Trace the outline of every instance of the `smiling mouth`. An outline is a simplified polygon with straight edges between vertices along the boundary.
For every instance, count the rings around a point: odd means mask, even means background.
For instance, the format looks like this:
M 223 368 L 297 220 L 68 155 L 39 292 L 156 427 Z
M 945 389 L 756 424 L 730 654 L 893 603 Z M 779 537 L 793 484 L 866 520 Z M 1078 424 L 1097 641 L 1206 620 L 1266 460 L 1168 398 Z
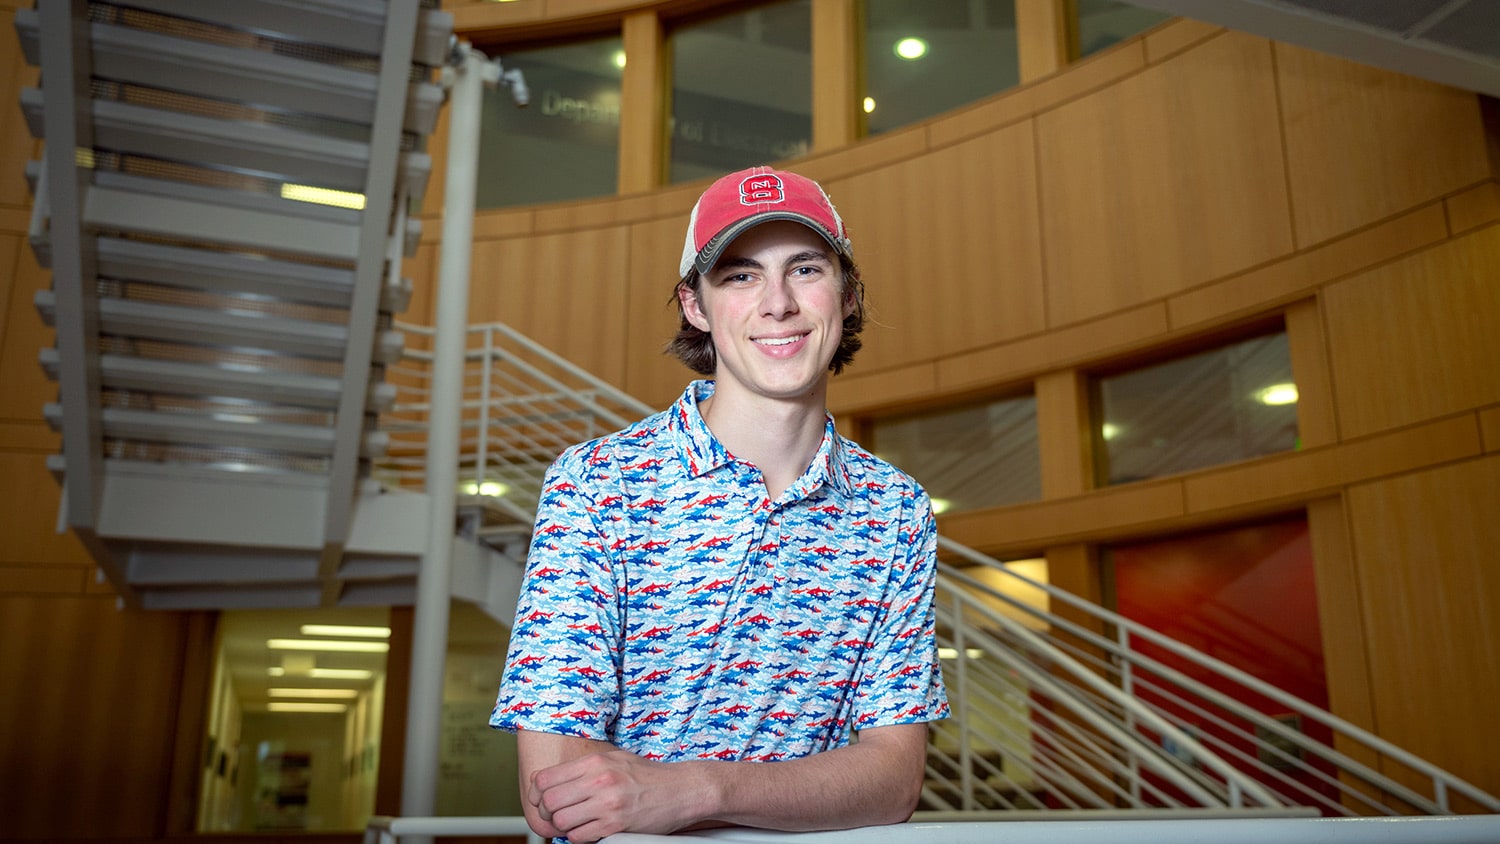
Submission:
M 807 336 L 805 333 L 786 337 L 766 338 L 755 338 L 754 341 L 758 344 L 770 346 L 782 346 L 789 345 L 798 341 Z

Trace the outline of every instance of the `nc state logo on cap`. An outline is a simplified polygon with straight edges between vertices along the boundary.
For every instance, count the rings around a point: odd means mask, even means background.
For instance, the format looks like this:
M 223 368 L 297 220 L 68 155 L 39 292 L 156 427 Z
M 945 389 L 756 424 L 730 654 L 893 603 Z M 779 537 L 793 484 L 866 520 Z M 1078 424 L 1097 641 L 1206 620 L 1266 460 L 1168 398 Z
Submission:
M 740 182 L 740 200 L 742 204 L 749 205 L 771 203 L 782 203 L 785 199 L 784 186 L 780 176 L 773 174 L 762 174 L 748 177 Z

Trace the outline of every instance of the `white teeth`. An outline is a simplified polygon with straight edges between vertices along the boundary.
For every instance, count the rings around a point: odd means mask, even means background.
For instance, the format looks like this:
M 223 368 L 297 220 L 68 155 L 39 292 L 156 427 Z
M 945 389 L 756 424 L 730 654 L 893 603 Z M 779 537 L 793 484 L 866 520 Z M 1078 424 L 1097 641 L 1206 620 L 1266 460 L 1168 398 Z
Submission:
M 760 344 L 776 346 L 788 345 L 801 339 L 801 335 L 793 337 L 775 338 L 761 338 L 754 341 Z

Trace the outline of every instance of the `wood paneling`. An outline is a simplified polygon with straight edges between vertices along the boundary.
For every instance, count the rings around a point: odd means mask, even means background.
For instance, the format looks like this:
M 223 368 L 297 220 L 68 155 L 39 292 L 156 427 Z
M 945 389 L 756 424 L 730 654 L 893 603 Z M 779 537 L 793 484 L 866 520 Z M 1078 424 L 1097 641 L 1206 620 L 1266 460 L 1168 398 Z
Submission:
M 12 302 L 12 294 L 15 287 L 15 279 L 18 269 L 18 260 L 22 249 L 27 249 L 24 236 L 0 233 L 0 351 L 4 348 L 3 342 L 6 334 Z
M 624 385 L 627 392 L 654 407 L 665 407 L 679 396 L 688 380 L 699 377 L 674 357 L 662 353 L 663 348 L 675 335 L 679 326 L 678 310 L 672 301 L 688 218 L 684 215 L 630 226 L 630 259 L 627 278 L 619 280 L 627 284 L 629 293 L 626 314 L 627 330 L 623 355 L 627 373 Z
M 1303 297 L 1325 282 L 1373 266 L 1378 263 L 1441 241 L 1447 237 L 1447 227 L 1441 204 L 1432 203 L 1401 216 L 1257 269 L 1171 297 L 1167 303 L 1173 329 L 1218 322 L 1240 313 L 1264 312 L 1280 303 Z
M 1304 300 L 1288 307 L 1284 314 L 1293 378 L 1298 393 L 1297 408 L 1298 442 L 1300 448 L 1312 448 L 1335 443 L 1338 438 L 1337 418 L 1333 396 L 1322 317 L 1316 300 Z
M 1052 544 L 1067 544 L 1117 534 L 1122 531 L 1156 529 L 1186 515 L 1180 481 L 1163 481 L 1124 486 L 1063 500 L 981 510 L 941 517 L 938 526 L 943 535 L 965 545 L 990 549 L 1006 554 L 1029 553 Z
M 1215 39 L 1096 93 L 1036 117 L 1049 326 L 1058 327 L 1127 308 L 1286 254 L 1292 246 L 1274 87 L 1269 42 L 1233 33 Z
M 74 565 L 19 565 L 0 563 L 0 595 L 78 595 L 85 591 L 86 579 L 90 572 L 89 566 L 82 563 Z
M 0 30 L 8 34 L 0 46 L 0 101 L 8 106 L 0 110 L 0 162 L 6 162 L 0 170 L 0 205 L 29 206 L 30 196 L 24 177 L 24 162 L 40 156 L 40 144 L 31 137 L 18 104 L 22 88 L 38 85 L 39 69 L 27 65 L 20 49 L 14 26 L 14 6 L 0 7 Z
M 1500 296 L 1496 296 L 1495 273 L 1500 264 L 1500 226 L 1493 226 L 1329 286 L 1323 296 L 1341 430 L 1346 439 L 1500 401 Z
M 1451 226 L 1453 233 L 1463 233 L 1475 228 L 1500 220 L 1500 182 L 1492 181 L 1450 197 L 1445 201 Z
M 843 373 L 831 378 L 828 402 L 830 410 L 837 415 L 875 410 L 885 405 L 916 402 L 931 397 L 937 390 L 936 366 L 928 362 L 867 374 L 861 373 L 857 357 L 856 363 Z
M 1500 543 L 1500 455 L 1350 488 L 1347 495 L 1351 533 L 1357 558 L 1375 718 L 1382 736 L 1422 757 L 1436 760 L 1456 775 L 1493 791 L 1500 782 L 1500 757 L 1493 752 L 1495 702 L 1500 695 L 1500 569 L 1494 563 L 1494 551 Z
M 44 454 L 0 451 L 0 477 L 5 481 L 0 487 L 0 535 L 6 538 L 0 545 L 0 563 L 88 565 L 91 558 L 72 533 L 59 534 L 55 531 L 61 487 L 46 470 Z
M 1043 328 L 1039 232 L 1036 214 L 1034 161 L 1029 125 L 1021 124 L 884 169 L 878 178 L 858 176 L 828 184 L 828 189 L 846 219 L 865 282 L 870 319 L 858 362 L 861 367 L 880 368 L 1036 333 Z
M 1080 495 L 1091 487 L 1093 455 L 1087 376 L 1076 369 L 1068 369 L 1044 374 L 1035 380 L 1038 444 L 1040 456 L 1042 495 L 1044 499 L 1054 499 Z
M 823 0 L 811 6 L 812 65 L 812 148 L 815 153 L 841 148 L 855 142 L 862 133 L 862 78 L 863 60 L 859 47 L 861 40 L 859 8 L 856 0 Z
M 1068 63 L 1074 51 L 1068 20 L 1071 5 L 1064 0 L 1016 0 L 1015 7 L 1020 82 L 1026 83 L 1056 72 Z
M 663 33 L 660 19 L 653 10 L 625 15 L 622 27 L 622 43 L 628 60 L 622 74 L 619 133 L 618 192 L 628 194 L 651 190 L 664 182 L 667 165 L 665 134 L 669 74 L 666 65 L 668 53 L 663 48 Z
M 1482 436 L 1485 451 L 1491 453 L 1500 452 L 1500 407 L 1488 409 L 1480 413 L 1480 420 Z
M 1275 45 L 1276 77 L 1281 95 L 1289 179 L 1298 246 L 1305 247 L 1371 223 L 1490 177 L 1476 95 L 1280 43 Z
M 1164 60 L 1209 38 L 1224 32 L 1223 28 L 1207 23 L 1183 18 L 1174 20 L 1148 31 L 1144 38 L 1144 44 L 1147 61 L 1154 64 Z
M 22 245 L 15 250 L 14 275 L 10 282 L 6 317 L 0 344 L 0 383 L 5 386 L 0 392 L 0 420 L 41 422 L 43 406 L 56 398 L 56 387 L 48 381 L 38 362 L 40 349 L 53 345 L 53 330 L 45 326 L 33 304 L 34 293 L 48 286 L 51 274 L 38 266 L 29 246 Z
M 36 598 L 0 596 L 0 673 L 7 693 L 0 696 L 0 795 L 6 837 L 43 839 L 152 837 L 158 833 L 167 798 L 177 717 L 178 683 L 184 668 L 184 649 L 190 635 L 184 613 L 120 611 L 108 598 Z
M 576 364 L 617 385 L 624 384 L 624 345 L 627 326 L 617 317 L 626 310 L 627 238 L 624 227 L 566 234 L 481 242 L 475 245 L 469 315 L 470 323 L 498 321 L 517 327 L 533 339 Z

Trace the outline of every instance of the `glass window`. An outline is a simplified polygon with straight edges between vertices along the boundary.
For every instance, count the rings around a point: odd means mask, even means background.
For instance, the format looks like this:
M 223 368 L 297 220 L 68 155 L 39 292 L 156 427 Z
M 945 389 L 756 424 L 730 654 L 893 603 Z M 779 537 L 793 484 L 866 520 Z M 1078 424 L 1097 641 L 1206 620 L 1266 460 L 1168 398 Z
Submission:
M 868 133 L 873 135 L 919 121 L 1012 87 L 1019 82 L 1014 0 L 975 0 L 961 3 L 924 0 L 867 0 L 865 7 L 865 108 Z
M 506 85 L 485 89 L 481 119 L 481 145 L 477 168 L 476 207 L 483 209 L 612 195 L 617 192 L 620 99 L 623 50 L 619 36 L 526 50 L 486 50 L 488 54 L 499 58 L 505 70 L 520 70 L 530 92 L 530 105 L 518 109 Z
M 1097 380 L 1098 439 L 1102 441 L 1101 479 L 1116 484 L 1162 476 L 1291 450 L 1297 447 L 1296 389 L 1293 380 L 1286 334 L 1280 332 Z
M 811 0 L 785 0 L 678 27 L 669 38 L 672 57 L 671 181 L 675 183 L 715 176 L 743 168 L 807 154 L 811 140 Z
M 1087 56 L 1144 31 L 1172 17 L 1169 13 L 1146 9 L 1113 0 L 1076 0 L 1077 6 L 1080 56 Z
M 374 809 L 384 699 L 390 612 L 385 608 L 223 611 L 219 621 L 219 640 L 207 720 L 208 727 L 200 775 L 198 829 L 203 832 L 359 830 L 365 827 Z
M 913 476 L 928 491 L 937 512 L 958 512 L 1040 499 L 1040 473 L 1035 397 L 1026 396 L 874 422 L 871 442 L 877 454 Z

